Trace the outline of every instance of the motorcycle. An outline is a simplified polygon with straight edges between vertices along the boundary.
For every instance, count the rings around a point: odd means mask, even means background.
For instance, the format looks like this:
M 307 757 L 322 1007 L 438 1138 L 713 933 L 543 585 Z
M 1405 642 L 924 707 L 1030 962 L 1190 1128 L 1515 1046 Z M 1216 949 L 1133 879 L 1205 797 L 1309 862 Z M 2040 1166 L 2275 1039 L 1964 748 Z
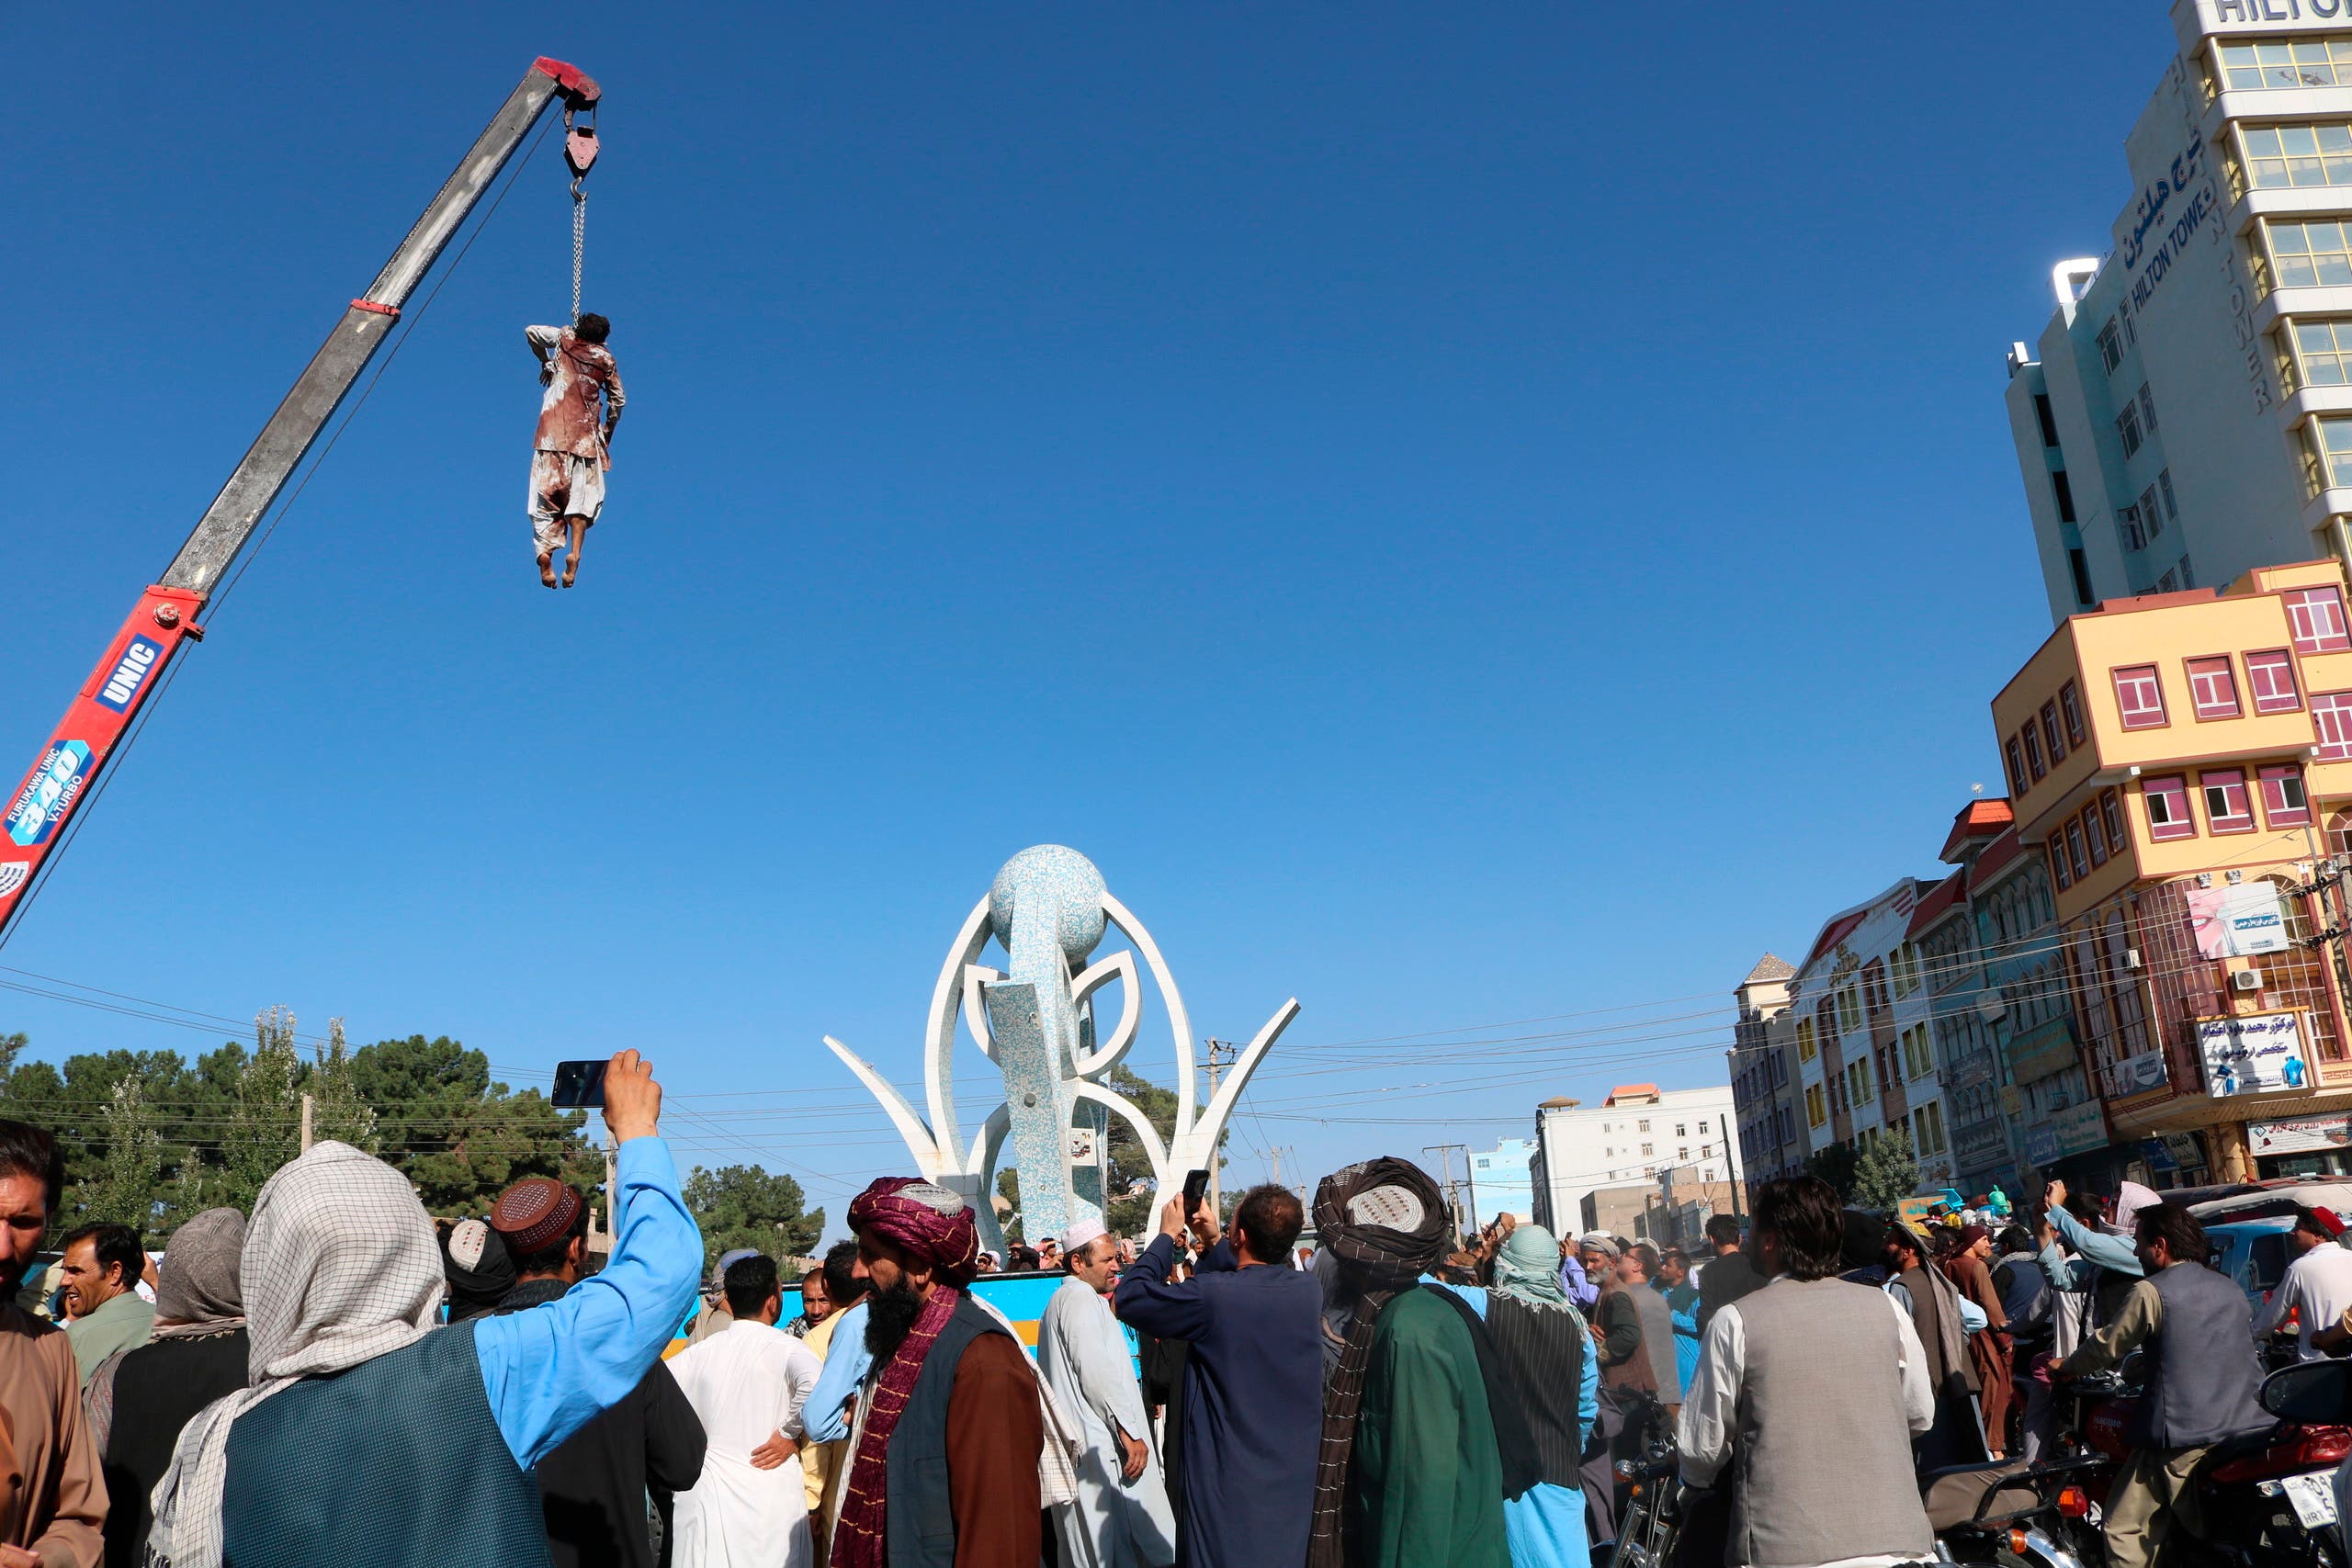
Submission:
M 1984 1467 L 1952 1467 L 1922 1475 L 1922 1497 L 1935 1537 L 1938 1561 L 1974 1568 L 2080 1568 L 2104 1561 L 2099 1508 L 2086 1486 L 2112 1469 L 2114 1462 L 2103 1454 L 2083 1453 L 2030 1464 L 2020 1461 Z
M 2195 1529 L 2177 1529 L 2166 1554 L 2216 1568 L 2347 1568 L 2345 1543 L 2337 1517 L 2335 1474 L 2352 1454 L 2352 1362 L 2321 1361 L 2296 1364 L 2270 1373 L 2260 1386 L 2259 1403 L 2278 1424 L 2212 1446 L 2188 1478 L 2197 1506 L 2188 1515 Z M 2132 1359 L 2121 1371 L 2074 1385 L 2080 1415 L 2076 1428 L 2083 1448 L 2120 1465 L 2132 1450 L 2126 1436 L 2140 1398 Z M 2109 1472 L 2099 1475 L 2095 1499 L 2103 1504 Z
M 1612 1467 L 1623 1495 L 1611 1568 L 1675 1568 L 1688 1495 L 1679 1477 L 1679 1461 L 1674 1434 L 1661 1404 L 1646 1400 L 1636 1415 L 1642 1428 L 1637 1454 L 1620 1461 Z

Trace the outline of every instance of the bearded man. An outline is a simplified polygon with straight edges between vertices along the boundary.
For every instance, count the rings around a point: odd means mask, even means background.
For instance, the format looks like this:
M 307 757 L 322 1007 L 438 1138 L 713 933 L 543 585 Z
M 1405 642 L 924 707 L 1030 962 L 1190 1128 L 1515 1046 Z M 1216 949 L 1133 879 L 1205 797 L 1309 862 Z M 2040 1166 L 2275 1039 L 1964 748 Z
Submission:
M 847 1219 L 860 1244 L 857 1275 L 869 1282 L 863 1335 L 873 1361 L 850 1437 L 851 1466 L 832 1536 L 832 1568 L 1035 1568 L 1042 1551 L 1040 1461 L 1045 1434 L 1036 1378 L 1017 1338 L 964 1291 L 978 1268 L 977 1229 L 971 1209 L 957 1193 L 915 1178 L 889 1178 L 874 1182 L 851 1203 Z
M 1068 1275 L 1044 1308 L 1037 1334 L 1038 1367 L 1064 1408 L 1075 1414 L 1082 1433 L 1074 1507 L 1060 1511 L 1065 1568 L 1170 1568 L 1176 1561 L 1175 1524 L 1134 1360 L 1108 1300 L 1118 1271 L 1117 1247 L 1100 1218 L 1078 1221 L 1064 1235 L 1062 1252 Z
M 17 1294 L 57 1208 L 65 1173 L 64 1162 L 51 1134 L 19 1122 L 0 1120 L 0 1430 L 5 1430 L 10 1462 L 0 1470 L 0 1568 L 95 1568 L 102 1555 L 101 1531 L 108 1504 L 98 1446 L 85 1421 L 79 1372 L 66 1335 L 17 1305 Z

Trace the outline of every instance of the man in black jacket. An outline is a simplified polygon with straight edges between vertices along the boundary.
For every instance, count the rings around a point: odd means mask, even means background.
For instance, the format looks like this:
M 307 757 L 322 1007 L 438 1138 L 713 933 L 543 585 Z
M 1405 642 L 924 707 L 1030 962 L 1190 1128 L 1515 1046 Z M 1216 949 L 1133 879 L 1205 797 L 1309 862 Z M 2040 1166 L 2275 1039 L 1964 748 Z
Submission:
M 1762 1287 L 1766 1280 L 1741 1248 L 1740 1224 L 1736 1216 L 1717 1213 L 1706 1221 L 1705 1233 L 1713 1255 L 1697 1271 L 1701 1297 L 1697 1325 L 1702 1337 L 1714 1313 L 1723 1306 Z
M 656 1361 L 628 1397 L 595 1417 L 536 1467 L 551 1559 L 556 1568 L 654 1568 L 655 1559 L 645 1506 L 649 1489 L 666 1521 L 669 1496 L 695 1483 L 702 1468 L 707 1440 L 700 1421 L 665 1367 Z M 495 1310 L 500 1314 L 537 1307 L 560 1298 L 581 1278 L 588 1215 L 585 1201 L 575 1189 L 551 1179 L 537 1176 L 514 1184 L 500 1196 L 488 1219 L 513 1258 L 517 1281 Z

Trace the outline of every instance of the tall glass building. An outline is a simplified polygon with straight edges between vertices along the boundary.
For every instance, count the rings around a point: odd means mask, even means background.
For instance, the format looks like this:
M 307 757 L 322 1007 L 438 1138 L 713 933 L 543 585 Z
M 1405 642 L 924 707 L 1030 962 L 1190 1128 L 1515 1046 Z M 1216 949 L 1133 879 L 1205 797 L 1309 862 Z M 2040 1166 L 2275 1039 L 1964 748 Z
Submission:
M 2107 600 L 2223 584 L 2254 567 L 2326 558 L 2352 560 L 2352 0 L 2176 0 L 2171 14 L 2179 50 L 2124 144 L 2132 186 L 2103 255 L 2060 262 L 2052 273 L 2056 310 L 2036 345 L 2012 344 L 2007 400 L 2053 623 Z

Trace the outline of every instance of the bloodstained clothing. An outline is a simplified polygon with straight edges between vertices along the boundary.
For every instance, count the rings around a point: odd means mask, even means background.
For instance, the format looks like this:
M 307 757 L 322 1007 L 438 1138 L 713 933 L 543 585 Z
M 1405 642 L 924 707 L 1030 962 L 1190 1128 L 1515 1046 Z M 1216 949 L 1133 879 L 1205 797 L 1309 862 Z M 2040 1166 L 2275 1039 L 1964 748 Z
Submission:
M 534 446 L 539 452 L 560 452 L 599 462 L 605 457 L 608 438 L 625 406 L 625 395 L 614 357 L 604 344 L 581 342 L 571 330 L 535 325 L 526 329 L 526 340 L 543 364 L 544 400 Z

